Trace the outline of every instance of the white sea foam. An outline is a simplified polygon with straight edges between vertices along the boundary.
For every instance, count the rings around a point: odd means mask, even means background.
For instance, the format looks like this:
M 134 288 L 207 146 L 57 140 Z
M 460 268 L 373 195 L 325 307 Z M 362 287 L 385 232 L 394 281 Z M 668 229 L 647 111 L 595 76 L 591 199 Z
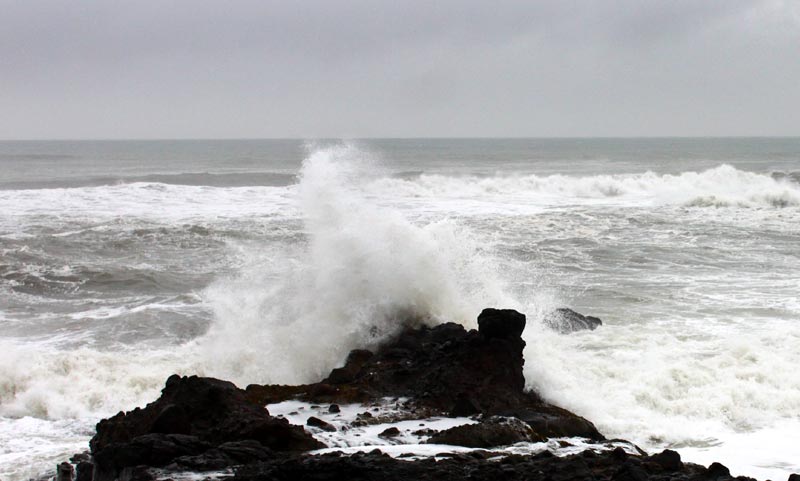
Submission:
M 662 323 L 615 325 L 615 319 L 606 319 L 606 324 L 596 331 L 560 336 L 535 327 L 526 330 L 526 378 L 529 384 L 551 401 L 581 414 L 595 422 L 604 434 L 629 439 L 649 450 L 673 447 L 684 453 L 687 459 L 699 462 L 721 461 L 739 474 L 785 478 L 787 470 L 800 470 L 800 444 L 790 443 L 792 426 L 797 426 L 800 409 L 800 378 L 795 367 L 800 361 L 796 347 L 800 341 L 800 325 L 785 322 L 750 326 L 747 333 L 723 320 L 707 319 L 701 323 L 684 322 L 680 320 Z M 780 453 L 784 465 L 774 464 L 775 452 Z
M 727 164 L 700 172 L 685 172 L 678 174 L 658 174 L 651 172 L 631 174 L 579 176 L 553 175 L 504 175 L 489 177 L 422 175 L 414 179 L 384 178 L 371 183 L 370 192 L 388 192 L 410 198 L 435 199 L 437 203 L 446 203 L 447 199 L 462 199 L 468 202 L 481 201 L 515 205 L 554 206 L 583 204 L 592 205 L 604 204 L 617 205 L 662 205 L 758 207 L 800 207 L 800 185 L 765 174 L 742 171 Z
M 0 233 L 6 230 L 6 235 L 17 233 L 22 226 L 18 223 L 28 217 L 37 222 L 46 217 L 52 217 L 50 226 L 63 222 L 68 226 L 77 220 L 89 220 L 93 222 L 105 222 L 118 219 L 133 219 L 149 221 L 172 222 L 190 221 L 194 219 L 251 218 L 286 214 L 296 216 L 295 212 L 286 210 L 290 205 L 294 187 L 220 187 L 175 185 L 142 182 L 120 185 L 91 187 L 23 190 L 0 190 Z M 81 231 L 68 230 L 60 235 L 70 235 Z M 91 229 L 101 229 L 109 227 L 96 226 Z M 2 220 L 6 220 L 10 223 L 4 226 Z
M 340 412 L 330 413 L 327 405 L 312 405 L 306 402 L 286 401 L 266 406 L 272 415 L 284 418 L 293 424 L 303 426 L 316 438 L 326 444 L 327 448 L 316 450 L 313 454 L 322 454 L 337 451 L 349 454 L 377 449 L 394 457 L 402 455 L 404 459 L 415 458 L 436 457 L 443 453 L 461 453 L 474 451 L 474 448 L 440 444 L 429 444 L 431 433 L 459 426 L 478 423 L 476 419 L 464 417 L 440 417 L 416 418 L 402 409 L 403 399 L 386 398 L 382 402 L 368 405 L 354 404 L 340 405 Z M 586 450 L 605 451 L 620 447 L 630 454 L 639 454 L 636 447 L 627 442 L 612 441 L 600 443 L 581 438 L 554 438 L 543 442 L 522 442 L 511 445 L 493 447 L 492 451 L 501 456 L 508 454 L 529 455 L 548 450 L 559 456 L 573 454 Z M 313 416 L 331 425 L 333 431 L 307 425 L 308 419 Z M 384 437 L 380 434 L 391 428 L 397 429 L 398 433 L 390 437 Z M 365 412 L 369 413 L 371 422 L 367 423 L 360 422 L 359 416 Z

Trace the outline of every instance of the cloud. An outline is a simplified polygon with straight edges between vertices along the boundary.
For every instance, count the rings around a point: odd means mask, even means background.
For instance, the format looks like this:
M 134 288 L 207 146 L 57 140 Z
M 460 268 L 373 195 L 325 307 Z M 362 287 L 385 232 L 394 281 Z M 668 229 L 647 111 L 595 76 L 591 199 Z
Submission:
M 30 2 L 0 1 L 0 109 L 0 138 L 36 138 L 412 136 L 797 135 L 800 65 L 795 59 L 800 29 L 800 9 L 794 2 L 760 1 L 483 1 L 234 1 L 185 0 L 124 2 L 43 0 Z

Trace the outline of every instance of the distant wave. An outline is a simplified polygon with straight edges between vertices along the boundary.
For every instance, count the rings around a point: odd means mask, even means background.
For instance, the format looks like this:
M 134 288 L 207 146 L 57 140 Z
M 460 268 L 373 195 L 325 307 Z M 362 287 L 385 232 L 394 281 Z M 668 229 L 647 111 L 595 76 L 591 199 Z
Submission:
M 548 205 L 569 204 L 600 204 L 607 203 L 633 205 L 682 205 L 692 207 L 724 206 L 745 207 L 800 207 L 800 184 L 795 181 L 800 177 L 800 171 L 773 175 L 743 171 L 728 165 L 720 166 L 700 172 L 685 172 L 678 174 L 658 174 L 651 172 L 633 174 L 599 175 L 576 177 L 558 174 L 545 176 L 533 175 L 484 177 L 466 176 L 421 175 L 416 178 L 387 178 L 374 182 L 371 188 L 377 191 L 418 198 L 463 199 Z
M 38 181 L 19 181 L 4 183 L 0 180 L 0 189 L 7 190 L 70 188 L 91 187 L 139 183 L 157 183 L 177 185 L 223 187 L 270 186 L 283 186 L 290 185 L 296 182 L 296 175 L 287 173 L 261 172 L 215 173 L 200 172 L 189 173 L 163 174 L 154 174 L 139 176 L 103 176 L 74 179 L 69 178 Z
M 776 180 L 784 180 L 799 184 L 800 184 L 800 171 L 792 171 L 786 172 L 780 171 L 776 171 L 771 173 L 772 178 Z

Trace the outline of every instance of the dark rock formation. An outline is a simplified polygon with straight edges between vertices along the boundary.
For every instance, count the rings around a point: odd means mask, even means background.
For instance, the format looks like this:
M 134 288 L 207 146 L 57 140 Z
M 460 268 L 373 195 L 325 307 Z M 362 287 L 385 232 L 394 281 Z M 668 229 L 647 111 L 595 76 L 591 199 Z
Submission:
M 428 443 L 433 444 L 444 444 L 476 448 L 489 448 L 514 444 L 520 442 L 535 442 L 547 440 L 544 436 L 538 434 L 526 423 L 518 419 L 494 416 L 479 423 L 457 426 L 440 432 L 429 438 Z
M 388 439 L 396 437 L 400 435 L 401 433 L 397 427 L 390 427 L 379 433 L 379 437 Z
M 544 316 L 543 323 L 552 329 L 562 333 L 569 333 L 581 330 L 594 330 L 603 323 L 599 318 L 591 316 L 585 316 L 569 308 L 559 308 Z
M 589 480 L 602 481 L 668 481 L 709 481 L 725 470 L 713 466 L 709 469 L 693 464 L 681 464 L 681 469 L 672 471 L 665 469 L 657 463 L 648 463 L 619 449 L 600 453 L 589 451 L 566 457 L 558 457 L 549 452 L 531 456 L 510 455 L 498 460 L 489 460 L 481 453 L 457 454 L 437 460 L 432 458 L 414 461 L 395 459 L 379 452 L 372 452 L 347 456 L 336 453 L 318 456 L 305 456 L 270 460 L 236 469 L 234 481 L 292 481 L 300 479 L 311 481 L 355 480 L 362 481 L 397 481 L 420 480 L 459 481 L 466 479 L 478 481 L 528 481 L 532 480 L 553 481 Z M 753 481 L 752 478 L 736 477 L 737 481 Z
M 306 424 L 309 426 L 315 427 L 329 432 L 335 432 L 336 428 L 330 424 L 316 417 L 313 416 L 308 418 Z
M 75 470 L 73 466 L 68 462 L 61 462 L 57 467 L 55 481 L 72 481 L 75 474 Z
M 388 397 L 409 397 L 415 405 L 455 416 L 466 416 L 474 414 L 515 416 L 529 423 L 536 433 L 547 436 L 580 436 L 593 439 L 604 439 L 590 422 L 568 411 L 545 403 L 534 393 L 525 391 L 523 348 L 525 344 L 521 337 L 526 322 L 524 314 L 512 310 L 486 309 L 478 317 L 479 331 L 467 330 L 459 324 L 447 323 L 432 327 L 407 328 L 374 352 L 363 350 L 352 350 L 343 367 L 335 369 L 320 383 L 301 386 L 247 386 L 248 399 L 264 404 L 295 398 L 318 403 L 367 402 Z
M 271 417 L 265 408 L 247 400 L 244 392 L 231 383 L 209 378 L 172 376 L 168 380 L 160 398 L 144 408 L 122 413 L 98 423 L 96 434 L 90 442 L 94 463 L 94 481 L 114 480 L 124 468 L 141 465 L 164 466 L 176 459 L 197 456 L 226 443 L 250 440 L 274 451 L 300 451 L 325 447 L 299 427 L 290 425 L 286 420 Z
M 477 320 L 479 327 L 479 331 L 488 339 L 496 338 L 514 341 L 520 338 L 526 324 L 526 316 L 514 310 L 487 308 L 480 313 Z
M 545 402 L 535 393 L 524 391 L 523 360 L 525 316 L 513 310 L 485 309 L 478 318 L 479 330 L 468 330 L 455 323 L 405 329 L 374 351 L 352 350 L 344 366 L 333 370 L 325 380 L 314 384 L 294 386 L 249 386 L 245 392 L 228 382 L 209 378 L 171 376 L 158 401 L 100 422 L 90 444 L 92 454 L 73 457 L 78 481 L 152 481 L 166 472 L 185 470 L 198 472 L 236 467 L 236 480 L 405 480 L 416 479 L 459 480 L 463 479 L 563 481 L 581 479 L 602 481 L 731 480 L 728 469 L 716 463 L 707 468 L 681 462 L 679 454 L 668 450 L 652 456 L 631 456 L 621 449 L 597 454 L 591 451 L 561 459 L 546 451 L 534 456 L 508 455 L 499 460 L 493 452 L 481 451 L 410 461 L 391 458 L 376 451 L 348 456 L 337 453 L 322 455 L 302 455 L 303 451 L 324 447 L 301 427 L 271 416 L 264 405 L 292 399 L 329 404 L 328 413 L 340 412 L 338 403 L 369 402 L 402 397 L 403 416 L 415 419 L 446 414 L 460 416 L 483 415 L 481 423 L 449 429 L 439 433 L 424 431 L 433 443 L 485 448 L 555 437 L 577 436 L 600 441 L 604 438 L 588 420 Z M 595 328 L 601 321 L 562 308 L 563 325 Z M 352 426 L 382 423 L 385 419 L 366 411 L 358 415 Z M 336 430 L 327 422 L 311 417 L 307 424 L 321 430 Z M 391 438 L 401 435 L 396 427 L 381 432 L 380 437 Z M 65 466 L 61 478 L 73 477 Z

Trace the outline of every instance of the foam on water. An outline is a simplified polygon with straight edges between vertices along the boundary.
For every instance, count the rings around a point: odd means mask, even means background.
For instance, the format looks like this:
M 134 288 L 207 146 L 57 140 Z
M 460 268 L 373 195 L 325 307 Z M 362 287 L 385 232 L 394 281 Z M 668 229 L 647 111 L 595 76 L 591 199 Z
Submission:
M 687 459 L 699 462 L 721 461 L 738 474 L 781 479 L 790 471 L 800 470 L 800 444 L 791 443 L 800 410 L 800 379 L 795 368 L 800 359 L 796 346 L 800 339 L 800 327 L 792 321 L 743 327 L 712 319 L 697 323 L 673 319 L 661 323 L 615 325 L 615 319 L 606 319 L 606 325 L 595 331 L 563 336 L 536 329 L 526 331 L 526 380 L 547 399 L 590 418 L 607 436 L 624 437 L 649 450 L 672 447 L 683 453 Z M 784 465 L 774 464 L 775 452 L 779 453 Z
M 609 204 L 614 205 L 661 205 L 765 207 L 800 207 L 800 185 L 783 178 L 774 178 L 770 175 L 743 171 L 728 165 L 721 165 L 701 172 L 685 172 L 678 174 L 658 174 L 651 172 L 631 174 L 580 176 L 550 175 L 502 175 L 490 177 L 423 175 L 413 179 L 385 178 L 375 182 L 371 188 L 373 192 L 386 191 L 409 197 L 442 199 L 476 199 L 504 203 L 533 203 L 541 205 Z

